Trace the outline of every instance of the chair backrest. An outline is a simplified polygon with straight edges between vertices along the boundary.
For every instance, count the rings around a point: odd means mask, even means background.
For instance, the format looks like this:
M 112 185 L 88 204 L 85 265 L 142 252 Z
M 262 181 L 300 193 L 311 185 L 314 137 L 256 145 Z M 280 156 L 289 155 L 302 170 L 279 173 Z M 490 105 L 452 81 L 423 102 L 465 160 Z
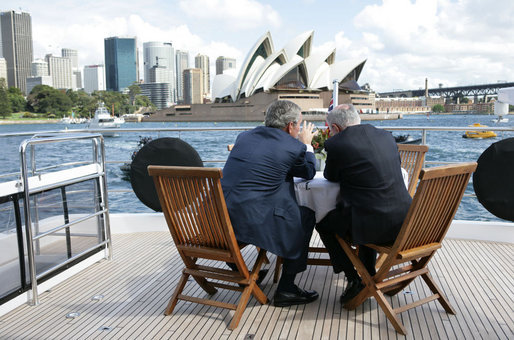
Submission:
M 221 185 L 222 170 L 218 168 L 209 168 L 166 166 L 157 166 L 149 165 L 148 171 L 154 182 L 169 229 L 179 252 L 192 256 L 224 261 L 244 263 L 232 228 Z
M 392 248 L 392 253 L 408 252 L 409 249 L 424 247 L 439 247 L 455 215 L 471 175 L 476 170 L 477 162 L 470 162 L 430 168 L 421 170 L 420 181 L 411 205 L 395 243 Z
M 400 155 L 401 161 L 401 167 L 407 171 L 409 183 L 408 187 L 408 191 L 411 196 L 415 196 L 414 195 L 420 172 L 422 168 L 425 156 L 425 154 L 428 150 L 428 146 L 424 145 L 406 144 L 397 144 Z

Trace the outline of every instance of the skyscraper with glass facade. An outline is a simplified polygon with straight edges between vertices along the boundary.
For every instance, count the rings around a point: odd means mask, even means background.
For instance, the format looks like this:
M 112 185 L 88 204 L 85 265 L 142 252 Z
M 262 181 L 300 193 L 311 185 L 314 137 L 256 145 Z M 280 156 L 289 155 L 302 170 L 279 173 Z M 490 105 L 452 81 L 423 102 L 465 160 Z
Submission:
M 9 87 L 16 87 L 26 94 L 26 78 L 31 76 L 31 64 L 33 60 L 33 50 L 32 33 L 31 18 L 30 14 L 22 12 L 18 13 L 14 11 L 0 12 L 0 29 L 1 35 L 0 39 L 2 43 L 2 54 L 6 61 L 7 67 L 7 83 Z
M 144 73 L 144 83 L 167 83 L 169 92 L 167 106 L 176 101 L 176 90 L 175 67 L 175 54 L 171 42 L 145 42 L 143 45 Z
M 177 91 L 177 102 L 182 103 L 184 100 L 184 86 L 183 71 L 189 68 L 189 52 L 185 51 L 177 50 L 176 53 L 176 65 L 177 73 L 176 71 Z
M 197 68 L 201 69 L 202 73 L 203 81 L 203 98 L 205 98 L 210 92 L 210 73 L 209 56 L 205 55 L 198 54 L 195 58 L 195 68 Z
M 108 91 L 125 91 L 129 86 L 138 81 L 137 40 L 135 37 L 131 38 L 110 37 L 104 39 L 105 61 L 106 87 Z

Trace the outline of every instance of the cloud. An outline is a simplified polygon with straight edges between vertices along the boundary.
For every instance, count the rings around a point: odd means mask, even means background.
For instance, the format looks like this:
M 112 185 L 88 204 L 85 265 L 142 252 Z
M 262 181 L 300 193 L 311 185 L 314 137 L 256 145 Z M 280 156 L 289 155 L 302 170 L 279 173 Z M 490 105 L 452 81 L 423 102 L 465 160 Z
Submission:
M 259 27 L 279 27 L 281 23 L 280 15 L 269 5 L 252 0 L 185 0 L 179 2 L 179 6 L 189 17 L 205 21 L 213 21 L 217 22 L 221 25 L 229 25 L 235 29 L 249 29 Z
M 462 0 L 457 2 L 448 0 L 419 0 L 412 2 L 408 0 L 383 0 L 381 4 L 366 6 L 354 19 L 354 25 L 361 30 L 361 36 L 347 43 L 353 51 L 366 51 L 368 60 L 359 81 L 368 82 L 378 91 L 387 91 L 398 88 L 409 89 L 416 89 L 424 85 L 424 78 L 429 77 L 429 87 L 437 87 L 441 82 L 446 86 L 453 86 L 476 83 L 493 83 L 499 79 L 514 79 L 514 59 L 511 51 L 514 51 L 514 34 L 511 26 L 514 9 L 514 2 L 507 0 L 498 1 L 493 4 L 474 0 Z

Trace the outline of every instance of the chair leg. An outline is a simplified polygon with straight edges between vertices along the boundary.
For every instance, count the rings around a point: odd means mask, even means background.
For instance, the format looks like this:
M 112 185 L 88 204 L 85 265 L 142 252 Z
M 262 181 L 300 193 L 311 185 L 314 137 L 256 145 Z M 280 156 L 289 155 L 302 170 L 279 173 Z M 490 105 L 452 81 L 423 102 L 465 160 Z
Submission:
M 277 283 L 280 275 L 281 268 L 283 261 L 282 257 L 278 256 L 277 255 L 276 262 L 274 271 L 274 275 L 273 282 L 276 283 Z
M 187 274 L 183 273 L 171 298 L 170 299 L 168 304 L 165 310 L 165 315 L 170 315 L 173 311 L 178 301 L 178 296 L 182 291 L 184 288 L 186 283 L 189 276 L 189 274 Z
M 421 275 L 421 276 L 426 283 L 427 285 L 434 294 L 438 294 L 439 296 L 438 300 L 441 304 L 447 313 L 454 314 L 455 316 L 456 312 L 450 304 L 449 302 L 435 282 L 431 276 L 430 273 L 426 273 Z
M 387 257 L 387 254 L 383 253 L 379 253 L 379 255 L 376 261 L 375 269 L 376 267 L 377 269 L 381 267 Z
M 249 284 L 245 287 L 243 291 L 240 299 L 231 322 L 228 328 L 233 331 L 238 325 L 249 300 L 251 295 L 254 295 L 257 300 L 262 304 L 264 304 L 268 302 L 267 296 L 261 290 L 256 283 L 256 280 L 261 267 L 267 258 L 265 250 L 259 248 L 259 254 L 250 274 L 249 280 Z
M 406 329 L 400 321 L 397 315 L 392 308 L 385 298 L 385 297 L 381 291 L 375 291 L 373 295 L 391 323 L 392 324 L 396 331 L 403 335 L 406 335 L 407 333 Z

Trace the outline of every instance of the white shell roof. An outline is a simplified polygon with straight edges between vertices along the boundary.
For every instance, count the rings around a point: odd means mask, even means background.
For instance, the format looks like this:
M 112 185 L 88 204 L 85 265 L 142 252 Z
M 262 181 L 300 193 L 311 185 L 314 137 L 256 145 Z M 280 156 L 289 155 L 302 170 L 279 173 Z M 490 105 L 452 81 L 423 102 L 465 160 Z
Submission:
M 267 32 L 257 40 L 244 61 L 236 78 L 226 74 L 216 75 L 213 82 L 212 93 L 212 98 L 222 98 L 230 96 L 234 102 L 242 96 L 249 97 L 260 89 L 267 91 L 283 78 L 289 71 L 299 66 L 305 70 L 308 89 L 333 89 L 332 83 L 335 78 L 341 81 L 357 69 L 356 81 L 366 60 L 357 61 L 353 60 L 343 61 L 335 63 L 335 55 L 336 51 L 334 45 L 327 45 L 311 53 L 311 49 L 314 31 L 311 30 L 298 35 L 283 48 L 275 52 L 270 32 Z M 297 53 L 303 48 L 303 57 Z

